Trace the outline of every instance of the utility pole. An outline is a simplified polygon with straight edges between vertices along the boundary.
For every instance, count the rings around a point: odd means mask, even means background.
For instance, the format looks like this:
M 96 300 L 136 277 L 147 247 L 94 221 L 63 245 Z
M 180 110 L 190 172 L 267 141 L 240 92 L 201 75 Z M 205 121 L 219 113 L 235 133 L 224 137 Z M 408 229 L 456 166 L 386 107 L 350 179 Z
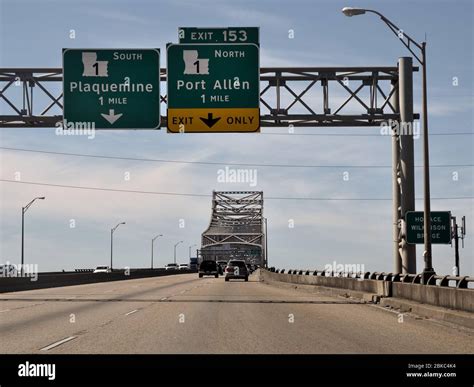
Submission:
M 401 226 L 402 220 L 400 202 L 401 202 L 400 177 L 400 133 L 396 129 L 396 127 L 400 128 L 400 120 L 392 122 L 392 203 L 392 229 L 393 247 L 394 273 L 402 274 L 402 260 L 400 252 Z M 395 113 L 400 113 L 399 104 L 399 98 L 398 81 L 392 81 L 391 89 L 392 95 L 390 102 Z
M 459 227 L 456 220 L 456 217 L 453 216 L 451 219 L 452 219 L 452 235 L 454 240 L 455 256 L 455 264 L 456 276 L 460 276 L 460 267 L 459 244 L 459 239 L 463 240 L 462 241 L 462 246 L 464 247 L 465 225 L 465 216 L 462 217 L 461 234 L 461 236 L 459 236 Z
M 405 223 L 406 212 L 415 210 L 414 152 L 413 128 L 413 66 L 411 57 L 401 57 L 398 62 L 399 72 L 399 97 L 400 119 L 399 127 L 400 131 L 399 135 L 400 155 L 399 161 L 400 165 L 399 171 L 400 187 L 400 202 L 402 223 Z M 416 274 L 416 246 L 407 243 L 406 230 L 405 224 L 405 235 L 403 235 L 400 244 L 400 252 L 402 264 L 402 273 L 407 274 Z
M 458 226 L 456 222 L 456 217 L 452 217 L 453 223 L 454 240 L 455 254 L 455 260 L 456 276 L 460 276 L 459 254 L 459 243 Z

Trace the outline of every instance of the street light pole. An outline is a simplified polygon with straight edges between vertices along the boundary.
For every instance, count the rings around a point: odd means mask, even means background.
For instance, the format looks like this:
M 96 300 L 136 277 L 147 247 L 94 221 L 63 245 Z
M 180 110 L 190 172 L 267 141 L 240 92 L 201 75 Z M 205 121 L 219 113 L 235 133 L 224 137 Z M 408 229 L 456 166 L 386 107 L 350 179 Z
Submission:
M 379 12 L 373 10 L 357 8 L 346 7 L 341 10 L 347 16 L 354 16 L 369 13 L 373 13 L 379 16 L 381 19 L 401 41 L 412 54 L 422 67 L 422 105 L 423 113 L 422 117 L 423 127 L 423 169 L 424 191 L 424 267 L 422 275 L 422 281 L 426 284 L 431 276 L 435 274 L 433 267 L 432 260 L 431 222 L 430 215 L 431 211 L 430 207 L 430 191 L 429 168 L 429 149 L 428 126 L 427 91 L 426 56 L 426 42 L 418 43 L 400 29 L 392 22 Z M 412 44 L 421 51 L 421 59 L 412 49 Z
M 113 268 L 113 235 L 115 231 L 120 225 L 125 224 L 127 224 L 124 222 L 122 222 L 118 224 L 113 228 L 111 230 L 111 241 L 110 258 L 110 269 L 112 272 Z
M 174 246 L 174 262 L 176 265 L 176 247 L 181 243 L 183 243 L 183 241 L 181 241 L 177 242 Z
M 197 244 L 192 244 L 194 245 L 189 246 L 189 260 L 191 257 L 191 248 L 195 246 L 197 246 Z
M 435 274 L 432 262 L 431 226 L 431 221 L 430 216 L 431 212 L 430 205 L 430 191 L 429 168 L 429 154 L 428 123 L 427 100 L 427 87 L 426 64 L 426 42 L 422 42 L 422 71 L 423 75 L 422 77 L 423 89 L 422 94 L 423 116 L 423 145 L 424 179 L 424 260 L 423 283 L 427 284 L 430 277 Z
M 21 270 L 20 268 L 21 277 L 23 277 L 24 269 L 23 267 L 24 263 L 24 221 L 25 207 L 22 207 L 22 221 L 21 240 Z
M 23 277 L 24 271 L 24 220 L 24 215 L 28 209 L 33 203 L 36 200 L 43 200 L 46 198 L 44 197 L 36 197 L 27 204 L 26 206 L 22 207 L 22 221 L 21 242 L 21 270 L 20 268 L 21 277 Z
M 267 223 L 267 219 L 266 217 L 264 218 L 265 222 L 265 261 L 264 266 L 267 270 L 268 266 L 268 232 Z
M 164 235 L 160 234 L 158 235 L 153 238 L 152 237 L 151 248 L 151 269 L 153 269 L 154 255 L 154 243 L 155 239 L 159 238 L 157 237 L 161 237 Z

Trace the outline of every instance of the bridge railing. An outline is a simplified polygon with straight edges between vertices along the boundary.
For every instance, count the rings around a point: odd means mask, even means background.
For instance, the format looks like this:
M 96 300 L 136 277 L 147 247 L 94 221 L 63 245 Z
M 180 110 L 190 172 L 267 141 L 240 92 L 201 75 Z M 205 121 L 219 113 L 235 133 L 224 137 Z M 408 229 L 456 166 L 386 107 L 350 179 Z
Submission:
M 378 272 L 349 272 L 339 271 L 341 272 L 322 270 L 280 269 L 270 268 L 269 271 L 282 274 L 322 276 L 327 277 L 337 277 L 352 278 L 362 280 L 377 280 L 393 282 L 399 282 L 417 284 L 421 284 L 421 274 L 407 274 Z M 473 289 L 468 285 L 474 285 L 474 277 L 468 276 L 436 275 L 432 275 L 429 279 L 426 285 L 445 287 L 451 287 L 467 289 Z

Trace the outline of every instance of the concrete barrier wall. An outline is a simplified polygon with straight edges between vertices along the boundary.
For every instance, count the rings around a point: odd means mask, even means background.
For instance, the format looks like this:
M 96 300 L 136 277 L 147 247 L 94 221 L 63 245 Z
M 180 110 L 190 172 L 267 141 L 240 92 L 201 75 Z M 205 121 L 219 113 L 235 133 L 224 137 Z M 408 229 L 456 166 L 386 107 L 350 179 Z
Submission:
M 270 272 L 265 270 L 261 270 L 260 275 L 263 280 L 270 280 L 284 282 L 295 283 L 305 285 L 313 285 L 331 287 L 343 289 L 348 289 L 359 292 L 364 292 L 376 294 L 380 296 L 390 296 L 390 292 L 391 290 L 389 281 L 363 280 L 351 278 L 337 277 L 331 277 L 308 275 L 283 274 Z
M 0 278 L 0 293 L 57 287 L 78 285 L 92 283 L 124 280 L 159 276 L 179 274 L 190 273 L 194 271 L 166 271 L 163 269 L 132 269 L 127 276 L 123 270 L 107 273 L 77 273 L 73 272 L 43 273 L 39 273 L 36 282 L 33 278 L 23 277 Z
M 428 285 L 394 282 L 392 285 L 392 293 L 393 297 L 407 299 L 431 305 L 470 312 L 474 312 L 474 290 L 470 289 L 461 289 Z
M 470 312 L 474 312 L 474 289 L 460 289 L 449 287 L 443 287 L 432 285 L 426 285 L 386 281 L 382 280 L 363 280 L 351 278 L 337 277 L 330 277 L 307 275 L 300 275 L 273 273 L 262 269 L 259 274 L 262 281 L 276 281 L 306 285 L 313 285 L 352 290 L 354 291 L 371 293 L 376 294 L 382 297 L 392 297 L 409 300 L 440 307 Z

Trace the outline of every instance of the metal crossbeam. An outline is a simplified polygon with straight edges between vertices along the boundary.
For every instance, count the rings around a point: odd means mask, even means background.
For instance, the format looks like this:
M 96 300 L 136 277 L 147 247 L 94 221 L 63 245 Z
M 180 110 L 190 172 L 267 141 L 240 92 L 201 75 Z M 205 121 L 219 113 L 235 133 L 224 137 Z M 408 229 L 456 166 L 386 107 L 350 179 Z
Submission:
M 399 116 L 390 102 L 393 91 L 392 85 L 398 85 L 398 67 L 392 67 L 273 67 L 260 69 L 261 93 L 260 92 L 261 112 L 261 127 L 306 127 L 339 126 L 351 127 L 364 126 L 377 126 L 389 120 L 398 120 Z M 0 68 L 0 127 L 53 127 L 62 122 L 62 68 Z M 166 83 L 166 69 L 161 69 L 161 81 Z M 161 127 L 166 127 L 166 116 L 162 116 Z M 45 99 L 46 103 L 37 103 L 38 95 Z M 167 96 L 162 94 L 161 102 L 166 104 Z M 343 101 L 338 100 L 342 96 L 346 96 Z M 417 71 L 417 67 L 412 68 Z

